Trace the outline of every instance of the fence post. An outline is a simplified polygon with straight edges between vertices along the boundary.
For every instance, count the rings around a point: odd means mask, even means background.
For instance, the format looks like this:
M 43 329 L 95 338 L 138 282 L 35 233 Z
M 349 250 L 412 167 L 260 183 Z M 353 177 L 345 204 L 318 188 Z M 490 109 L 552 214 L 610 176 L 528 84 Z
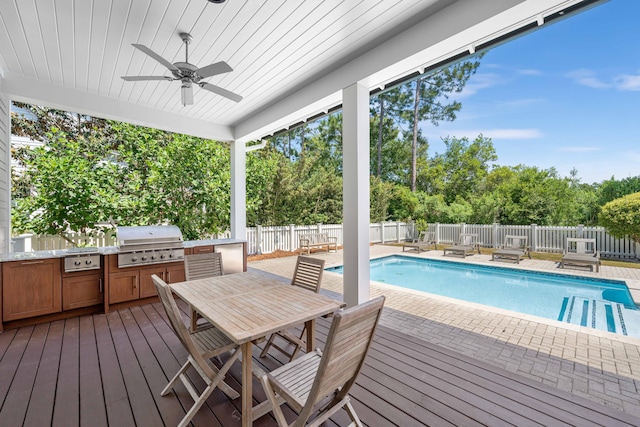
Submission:
M 466 225 L 465 223 L 461 223 L 460 226 L 460 234 L 466 233 Z
M 536 252 L 537 252 L 538 241 L 537 230 L 537 225 L 535 224 L 531 224 L 531 233 L 532 237 L 531 242 L 531 251 Z
M 381 244 L 383 244 L 385 243 L 384 234 L 384 222 L 382 222 L 380 223 L 381 237 Z
M 579 238 L 583 238 L 584 234 L 584 226 L 583 224 L 579 224 L 577 227 L 577 237 Z
M 256 225 L 256 250 L 258 255 L 262 255 L 262 226 L 260 225 Z
M 492 224 L 493 226 L 492 231 L 493 231 L 492 235 L 493 241 L 493 248 L 498 248 L 499 244 L 498 243 L 498 228 L 499 224 L 498 223 L 494 223 Z
M 318 223 L 317 226 L 317 233 L 321 233 L 322 231 L 322 223 Z
M 396 231 L 397 243 L 400 243 L 401 239 L 400 238 L 400 221 L 396 221 Z
M 295 231 L 295 227 L 294 223 L 289 225 L 290 243 L 290 251 L 293 252 L 298 249 L 297 244 L 296 246 Z

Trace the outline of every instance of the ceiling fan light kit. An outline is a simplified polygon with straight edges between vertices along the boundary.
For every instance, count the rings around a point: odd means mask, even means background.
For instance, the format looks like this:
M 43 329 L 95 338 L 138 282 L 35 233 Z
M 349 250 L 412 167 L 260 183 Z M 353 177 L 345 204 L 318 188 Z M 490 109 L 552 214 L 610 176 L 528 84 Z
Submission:
M 237 102 L 242 101 L 242 96 L 210 83 L 201 81 L 203 79 L 217 75 L 233 71 L 233 69 L 224 61 L 217 62 L 200 68 L 188 62 L 188 47 L 193 37 L 188 33 L 179 33 L 180 37 L 185 45 L 185 61 L 172 63 L 159 55 L 146 46 L 139 44 L 131 44 L 164 66 L 171 72 L 173 77 L 165 76 L 123 76 L 122 79 L 126 81 L 136 81 L 165 80 L 172 81 L 177 80 L 181 81 L 181 99 L 183 106 L 193 105 L 193 83 L 204 89 Z M 219 0 L 214 2 L 219 3 L 224 2 Z

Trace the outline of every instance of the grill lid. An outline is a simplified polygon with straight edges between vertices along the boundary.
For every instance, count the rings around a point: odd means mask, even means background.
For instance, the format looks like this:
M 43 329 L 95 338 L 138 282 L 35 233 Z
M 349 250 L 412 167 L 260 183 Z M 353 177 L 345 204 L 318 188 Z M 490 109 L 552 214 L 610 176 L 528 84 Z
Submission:
M 132 251 L 137 250 L 141 250 L 182 247 L 183 238 L 179 228 L 174 225 L 168 225 L 166 226 L 131 226 L 117 227 L 116 231 L 120 250 Z

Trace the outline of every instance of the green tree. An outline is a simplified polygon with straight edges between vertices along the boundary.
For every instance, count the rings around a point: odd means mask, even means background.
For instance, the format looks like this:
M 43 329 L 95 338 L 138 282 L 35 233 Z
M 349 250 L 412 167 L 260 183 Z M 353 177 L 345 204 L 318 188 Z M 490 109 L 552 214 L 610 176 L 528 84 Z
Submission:
M 442 121 L 454 121 L 457 113 L 463 105 L 458 101 L 449 101 L 450 94 L 461 92 L 469 79 L 476 71 L 480 64 L 479 60 L 482 55 L 478 55 L 474 59 L 457 63 L 451 66 L 439 70 L 432 74 L 417 78 L 414 83 L 405 86 L 406 90 L 411 90 L 413 94 L 413 106 L 408 120 L 412 127 L 411 153 L 411 176 L 410 185 L 411 191 L 416 191 L 417 187 L 418 165 L 417 161 L 418 157 L 419 125 L 420 121 L 430 121 L 435 127 Z
M 634 248 L 634 253 L 637 244 L 640 243 L 640 192 L 627 195 L 609 202 L 603 206 L 599 216 L 599 224 L 607 228 L 610 234 L 616 237 L 621 238 L 628 235 L 635 243 Z M 637 252 L 635 257 L 638 258 Z

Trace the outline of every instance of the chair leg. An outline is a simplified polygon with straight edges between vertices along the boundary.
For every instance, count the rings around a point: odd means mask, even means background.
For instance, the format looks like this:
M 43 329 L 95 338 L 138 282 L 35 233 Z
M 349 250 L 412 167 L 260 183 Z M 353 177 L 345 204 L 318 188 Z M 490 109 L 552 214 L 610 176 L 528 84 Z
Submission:
M 174 376 L 169 382 L 166 387 L 162 390 L 161 395 L 161 396 L 165 396 L 173 387 L 180 378 L 181 375 L 188 369 L 191 364 L 190 360 L 187 360 L 187 361 Z
M 346 411 L 349 417 L 352 421 L 352 425 L 359 427 L 363 427 L 363 426 L 353 407 L 350 402 L 349 400 L 344 406 L 344 408 Z
M 266 356 L 270 348 L 271 347 L 276 334 L 271 334 L 265 346 L 260 354 L 260 357 L 263 358 Z
M 280 406 L 282 403 L 279 402 L 266 374 L 265 374 L 260 377 L 263 388 L 271 405 L 271 409 L 277 422 L 279 427 L 287 427 L 288 425 Z

